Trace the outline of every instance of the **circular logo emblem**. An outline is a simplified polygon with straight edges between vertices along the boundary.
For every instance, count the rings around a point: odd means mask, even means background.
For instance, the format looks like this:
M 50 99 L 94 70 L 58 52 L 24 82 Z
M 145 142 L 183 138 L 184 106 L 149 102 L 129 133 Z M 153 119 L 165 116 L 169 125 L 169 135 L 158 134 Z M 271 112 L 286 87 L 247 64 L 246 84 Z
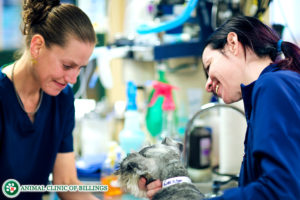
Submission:
M 5 181 L 2 186 L 2 191 L 5 196 L 9 198 L 13 198 L 19 195 L 20 191 L 20 186 L 19 182 L 13 179 L 9 179 Z

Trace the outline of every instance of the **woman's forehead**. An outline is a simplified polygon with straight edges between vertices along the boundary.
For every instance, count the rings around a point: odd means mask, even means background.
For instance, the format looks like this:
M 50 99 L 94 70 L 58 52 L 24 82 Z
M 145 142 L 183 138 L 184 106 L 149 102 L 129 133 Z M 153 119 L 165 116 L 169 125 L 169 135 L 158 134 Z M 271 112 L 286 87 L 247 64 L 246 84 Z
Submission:
M 208 46 L 206 46 L 203 52 L 202 57 L 203 64 L 206 64 L 210 59 L 211 55 L 213 52 L 213 50 L 209 44 Z

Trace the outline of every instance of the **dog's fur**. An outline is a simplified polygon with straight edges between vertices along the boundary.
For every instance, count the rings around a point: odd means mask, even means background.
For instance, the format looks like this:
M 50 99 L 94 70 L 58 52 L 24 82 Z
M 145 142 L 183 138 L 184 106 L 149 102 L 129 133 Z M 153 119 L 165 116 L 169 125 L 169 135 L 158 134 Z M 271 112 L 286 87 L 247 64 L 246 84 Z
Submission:
M 178 143 L 174 141 L 167 137 L 162 143 L 150 146 L 144 148 L 138 152 L 129 154 L 125 159 L 121 162 L 120 167 L 116 172 L 119 177 L 119 181 L 121 185 L 122 189 L 136 196 L 141 197 L 146 197 L 146 191 L 141 191 L 138 187 L 138 182 L 141 177 L 145 177 L 148 184 L 154 180 L 158 179 L 162 181 L 173 177 L 184 176 L 188 176 L 187 171 L 180 159 L 182 148 L 182 144 Z M 191 183 L 183 182 L 163 188 L 155 194 L 152 200 L 200 200 L 204 198 L 204 195 Z

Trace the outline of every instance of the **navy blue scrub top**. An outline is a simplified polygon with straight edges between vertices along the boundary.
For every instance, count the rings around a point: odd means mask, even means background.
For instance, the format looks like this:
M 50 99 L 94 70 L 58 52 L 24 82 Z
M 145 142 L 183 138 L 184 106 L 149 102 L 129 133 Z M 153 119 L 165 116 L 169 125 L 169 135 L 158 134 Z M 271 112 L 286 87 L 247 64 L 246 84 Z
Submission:
M 47 185 L 49 174 L 52 172 L 57 153 L 73 152 L 73 144 L 72 131 L 74 127 L 74 100 L 71 88 L 68 85 L 58 96 L 50 96 L 44 93 L 41 105 L 35 116 L 35 120 L 33 124 L 27 115 L 22 109 L 17 100 L 16 95 L 11 80 L 4 74 L 0 71 L 0 184 L 1 188 L 4 181 L 8 179 L 15 179 L 22 185 Z M 24 200 L 28 199 L 32 200 L 41 199 L 42 193 L 21 192 L 17 199 Z M 6 199 L 1 192 L 0 193 L 0 199 Z
M 215 200 L 274 200 L 272 199 L 296 200 L 300 200 L 300 74 L 289 70 L 280 70 L 276 65 L 272 64 L 263 70 L 258 80 L 246 86 L 242 85 L 242 95 L 244 102 L 247 121 L 247 131 L 244 144 L 244 149 L 245 153 L 241 168 L 239 182 L 239 188 L 227 189 L 221 197 L 213 198 Z

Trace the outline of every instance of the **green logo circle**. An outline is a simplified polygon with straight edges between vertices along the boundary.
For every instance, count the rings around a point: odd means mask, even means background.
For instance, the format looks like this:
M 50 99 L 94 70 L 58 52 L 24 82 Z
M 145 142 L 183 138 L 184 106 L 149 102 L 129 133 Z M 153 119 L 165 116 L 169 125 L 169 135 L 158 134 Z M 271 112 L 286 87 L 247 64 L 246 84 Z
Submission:
M 20 185 L 18 181 L 13 179 L 9 179 L 5 181 L 2 186 L 2 191 L 5 196 L 9 198 L 14 198 L 18 196 L 20 192 Z

